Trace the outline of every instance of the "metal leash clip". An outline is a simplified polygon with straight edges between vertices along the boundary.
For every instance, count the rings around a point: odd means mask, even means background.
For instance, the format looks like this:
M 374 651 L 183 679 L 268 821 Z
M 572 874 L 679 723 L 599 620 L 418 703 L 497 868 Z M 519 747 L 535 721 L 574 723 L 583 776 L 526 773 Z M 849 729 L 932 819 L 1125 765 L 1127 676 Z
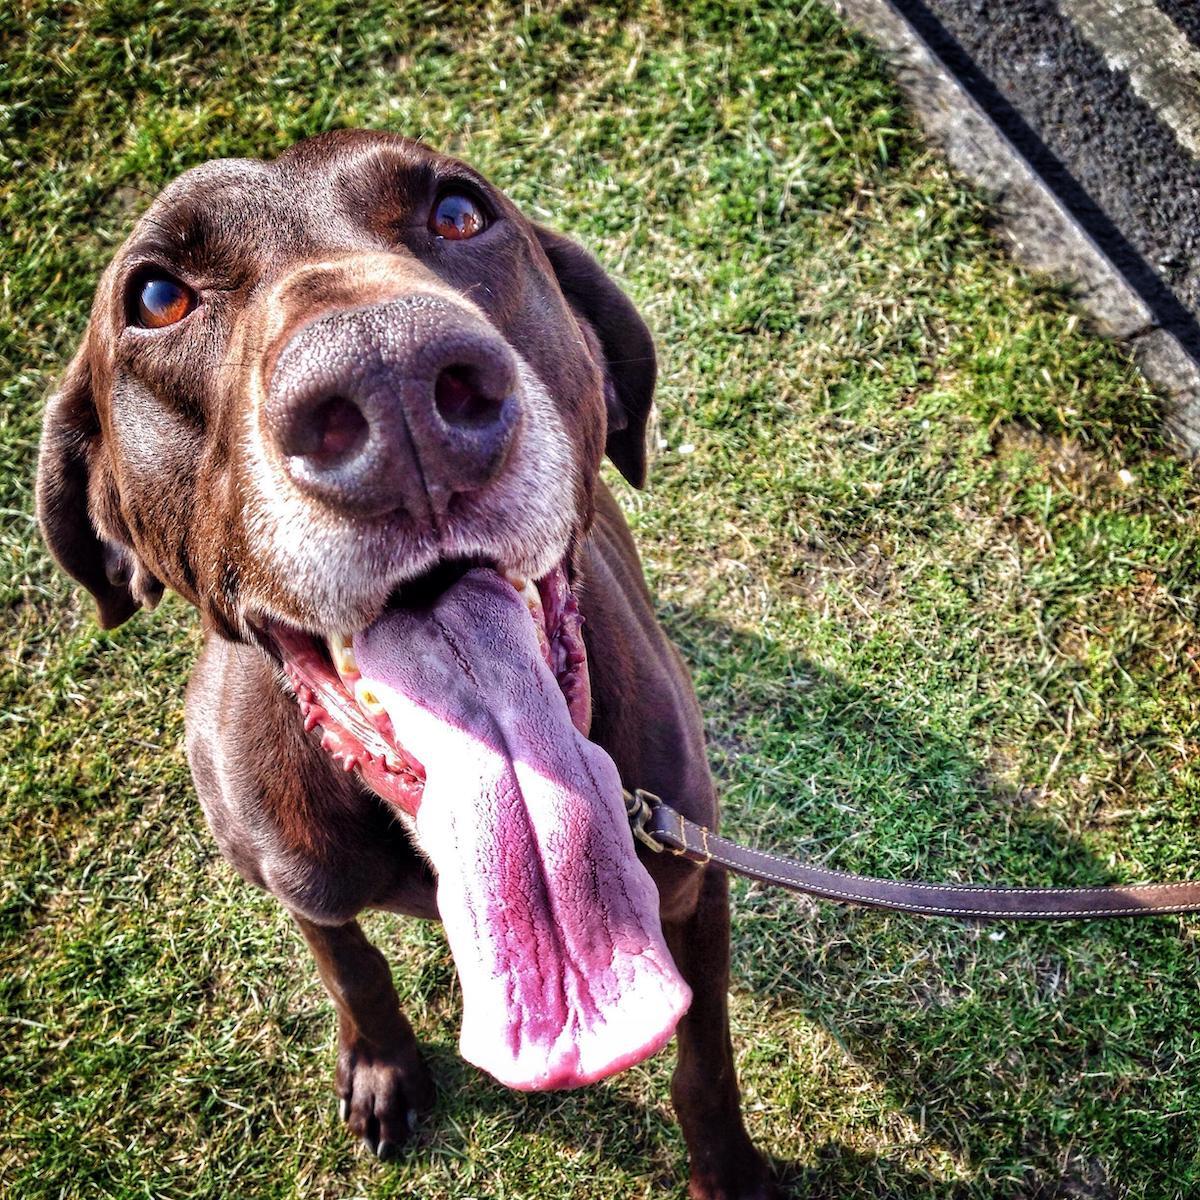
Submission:
M 661 853 L 665 847 L 647 830 L 647 824 L 651 817 L 654 806 L 662 803 L 661 798 L 639 787 L 632 792 L 622 787 L 627 814 L 634 837 L 656 853 Z

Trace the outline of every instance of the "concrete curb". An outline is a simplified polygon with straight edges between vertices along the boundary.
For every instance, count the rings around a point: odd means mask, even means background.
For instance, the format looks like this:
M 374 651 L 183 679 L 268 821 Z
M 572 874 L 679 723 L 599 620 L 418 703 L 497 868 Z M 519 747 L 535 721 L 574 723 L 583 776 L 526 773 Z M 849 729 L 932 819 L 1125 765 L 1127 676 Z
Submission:
M 1002 231 L 1015 258 L 1024 265 L 1069 286 L 1099 333 L 1125 341 L 1133 350 L 1137 364 L 1147 380 L 1167 397 L 1166 428 L 1187 454 L 1200 456 L 1200 367 L 1174 335 L 1159 326 L 1149 306 L 1120 270 L 982 107 L 889 0 L 830 0 L 831 6 L 846 23 L 882 51 L 929 137 L 961 175 L 990 198 Z

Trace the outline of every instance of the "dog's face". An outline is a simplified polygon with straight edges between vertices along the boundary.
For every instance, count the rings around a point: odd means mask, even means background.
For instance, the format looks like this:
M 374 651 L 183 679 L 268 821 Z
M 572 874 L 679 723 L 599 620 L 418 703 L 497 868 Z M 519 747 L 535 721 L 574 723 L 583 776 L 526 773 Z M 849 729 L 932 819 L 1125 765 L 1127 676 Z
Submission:
M 54 555 L 96 595 L 103 624 L 115 625 L 170 586 L 198 606 L 217 635 L 261 643 L 284 669 L 308 732 L 402 817 L 438 872 L 438 902 L 464 988 L 463 1053 L 515 1088 L 572 1086 L 598 1079 L 653 1052 L 668 1039 L 690 996 L 661 935 L 656 888 L 634 854 L 615 765 L 588 737 L 591 690 L 572 581 L 572 548 L 590 522 L 597 469 L 605 449 L 631 481 L 640 485 L 654 373 L 653 345 L 639 315 L 589 256 L 567 240 L 529 223 L 501 193 L 465 165 L 395 136 L 339 133 L 301 144 L 276 162 L 222 161 L 189 171 L 159 197 L 102 277 L 84 344 L 47 411 L 38 480 L 39 519 Z M 654 1016 L 630 1026 L 622 1008 Z
M 592 486 L 603 449 L 635 484 L 644 473 L 643 438 L 654 381 L 653 343 L 634 309 L 589 256 L 568 240 L 528 222 L 505 196 L 469 167 L 395 135 L 340 132 L 301 143 L 275 162 L 224 160 L 190 170 L 159 195 L 101 279 L 84 342 L 47 412 L 38 487 L 39 514 L 50 547 L 64 567 L 95 594 L 103 625 L 116 625 L 170 586 L 198 606 L 214 629 L 241 638 L 275 619 L 317 634 L 359 629 L 376 615 L 394 589 L 445 562 L 483 562 L 536 579 L 564 560 L 590 515 Z

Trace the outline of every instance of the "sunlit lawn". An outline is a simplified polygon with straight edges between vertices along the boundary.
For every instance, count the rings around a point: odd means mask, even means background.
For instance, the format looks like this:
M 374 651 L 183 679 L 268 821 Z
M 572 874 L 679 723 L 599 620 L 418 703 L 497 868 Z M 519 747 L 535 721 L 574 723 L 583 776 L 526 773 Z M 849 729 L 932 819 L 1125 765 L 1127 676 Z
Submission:
M 102 635 L 83 597 L 47 564 L 32 526 L 30 485 L 41 402 L 81 332 L 96 274 L 153 192 L 182 168 L 216 155 L 273 155 L 298 137 L 341 124 L 395 128 L 469 157 L 535 216 L 585 240 L 622 281 L 657 331 L 661 355 L 660 422 L 650 490 L 617 489 L 639 537 L 665 621 L 695 670 L 730 830 L 757 843 L 876 873 L 1065 884 L 1198 873 L 1196 481 L 1158 443 L 1158 404 L 1119 351 L 1090 337 L 1062 298 L 1016 272 L 987 233 L 984 210 L 921 145 L 878 63 L 814 4 L 519 8 L 316 2 L 297 7 L 23 3 L 0 16 L 0 257 L 0 522 L 0 597 L 5 615 L 0 773 L 0 1193 L 17 1197 L 599 1197 L 682 1194 L 683 1148 L 666 1100 L 670 1055 L 584 1093 L 528 1097 L 507 1093 L 456 1058 L 458 986 L 438 928 L 371 919 L 441 1083 L 439 1109 L 404 1162 L 383 1166 L 360 1153 L 334 1120 L 332 1012 L 297 936 L 276 904 L 235 879 L 205 831 L 180 748 L 182 688 L 199 636 L 182 602 Z M 800 1194 L 820 1196 L 1185 1197 L 1200 1193 L 1200 1057 L 1193 919 L 1046 928 L 974 927 L 838 909 L 739 884 L 735 890 L 735 1031 L 750 1128 Z

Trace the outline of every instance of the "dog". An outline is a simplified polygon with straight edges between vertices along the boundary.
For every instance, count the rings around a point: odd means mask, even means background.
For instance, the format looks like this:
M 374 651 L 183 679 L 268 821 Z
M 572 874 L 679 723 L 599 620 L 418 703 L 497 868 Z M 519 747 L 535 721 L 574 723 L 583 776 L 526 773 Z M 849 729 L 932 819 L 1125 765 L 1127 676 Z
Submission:
M 442 920 L 463 988 L 462 1055 L 513 1088 L 571 1088 L 603 1078 L 678 1040 L 671 1095 L 689 1150 L 691 1196 L 745 1200 L 773 1195 L 764 1160 L 745 1133 L 728 1028 L 729 924 L 725 872 L 634 845 L 622 802 L 622 783 L 654 792 L 711 829 L 718 819 L 697 702 L 681 658 L 658 625 L 629 530 L 598 470 L 604 453 L 632 486 L 643 487 L 656 362 L 653 341 L 638 312 L 587 251 L 534 222 L 470 166 L 394 134 L 340 130 L 299 143 L 275 161 L 219 160 L 189 170 L 160 193 L 101 277 L 82 344 L 46 408 L 37 479 L 37 517 L 52 556 L 94 596 L 101 625 L 112 629 L 172 588 L 200 611 L 205 640 L 186 693 L 187 752 L 202 807 L 221 852 L 244 878 L 280 899 L 307 942 L 339 1016 L 336 1092 L 344 1122 L 383 1159 L 400 1149 L 435 1092 L 385 961 L 355 920 L 367 908 Z

